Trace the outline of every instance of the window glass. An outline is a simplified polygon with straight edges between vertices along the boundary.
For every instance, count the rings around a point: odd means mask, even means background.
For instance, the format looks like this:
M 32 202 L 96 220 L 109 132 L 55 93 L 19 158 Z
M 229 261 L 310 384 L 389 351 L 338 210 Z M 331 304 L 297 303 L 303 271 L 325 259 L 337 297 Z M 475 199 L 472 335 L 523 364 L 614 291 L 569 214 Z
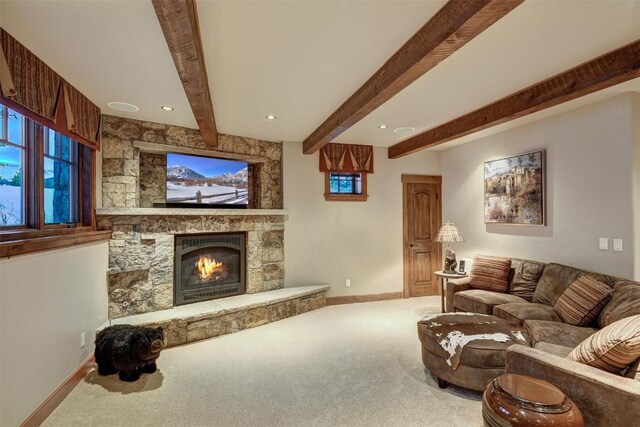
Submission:
M 78 194 L 77 159 L 78 143 L 61 134 L 46 128 L 44 167 L 44 211 L 46 224 L 78 222 Z
M 24 120 L 23 116 L 17 113 L 10 109 L 7 109 L 8 113 L 8 141 L 16 144 L 23 145 L 23 141 L 24 125 L 23 127 Z
M 21 115 L 0 105 L 1 125 L 2 130 L 0 141 L 0 226 L 10 226 L 23 225 L 25 216 L 24 197 L 24 144 L 23 137 L 24 131 L 23 127 L 24 121 Z M 9 138 L 4 138 L 5 134 Z
M 331 172 L 329 180 L 329 192 L 335 194 L 362 194 L 361 174 L 357 173 L 335 173 Z

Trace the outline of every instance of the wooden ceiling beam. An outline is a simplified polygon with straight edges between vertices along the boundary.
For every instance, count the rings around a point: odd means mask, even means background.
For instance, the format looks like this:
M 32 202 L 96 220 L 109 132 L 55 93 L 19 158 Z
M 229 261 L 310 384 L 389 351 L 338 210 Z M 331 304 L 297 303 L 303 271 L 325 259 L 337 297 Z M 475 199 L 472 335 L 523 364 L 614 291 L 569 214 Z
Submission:
M 522 117 L 636 78 L 640 77 L 640 39 L 625 46 L 542 81 L 474 111 L 412 137 L 388 148 L 388 157 L 392 159 L 399 158 L 429 148 L 437 146 L 461 137 Z
M 303 153 L 312 154 L 337 137 L 452 54 L 523 2 L 525 0 L 450 0 L 370 78 L 307 138 L 303 141 Z
M 205 64 L 203 49 L 195 0 L 152 0 L 155 11 L 186 94 L 204 141 L 209 147 L 216 147 L 218 139 L 213 107 Z

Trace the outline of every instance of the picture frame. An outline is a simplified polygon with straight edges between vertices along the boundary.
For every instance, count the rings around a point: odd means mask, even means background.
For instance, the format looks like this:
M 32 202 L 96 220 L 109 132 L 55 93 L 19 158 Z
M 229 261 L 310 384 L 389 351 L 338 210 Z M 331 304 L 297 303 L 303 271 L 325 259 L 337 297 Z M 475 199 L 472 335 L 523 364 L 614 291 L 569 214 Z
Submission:
M 462 275 L 466 275 L 467 273 L 465 270 L 466 262 L 464 259 L 460 259 L 458 265 L 458 269 L 457 273 Z
M 544 226 L 546 221 L 545 208 L 545 150 L 542 149 L 512 156 L 484 162 L 484 224 L 496 224 Z

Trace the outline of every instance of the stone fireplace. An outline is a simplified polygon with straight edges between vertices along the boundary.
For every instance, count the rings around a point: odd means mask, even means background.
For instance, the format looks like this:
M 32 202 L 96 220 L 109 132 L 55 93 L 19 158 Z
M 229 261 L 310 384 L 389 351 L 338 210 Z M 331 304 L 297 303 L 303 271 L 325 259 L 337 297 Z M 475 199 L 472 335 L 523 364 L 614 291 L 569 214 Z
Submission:
M 175 274 L 174 301 L 175 305 L 181 305 L 241 294 L 245 293 L 246 274 L 245 269 L 246 260 L 245 233 L 224 233 L 220 234 L 187 235 L 175 237 Z
M 286 213 L 282 208 L 281 144 L 229 135 L 219 134 L 217 147 L 206 146 L 198 130 L 104 115 L 102 122 L 102 208 L 97 209 L 98 229 L 112 231 L 109 250 L 108 292 L 110 317 L 115 318 L 169 309 L 183 304 L 245 293 L 249 294 L 279 289 L 284 286 L 284 221 Z M 165 202 L 166 182 L 166 152 L 184 153 L 241 160 L 249 164 L 250 184 L 249 209 L 199 209 L 153 208 L 155 204 Z M 198 262 L 212 270 L 210 279 L 199 279 L 193 270 Z M 220 233 L 232 233 L 226 237 Z
M 124 323 L 164 328 L 167 345 L 177 345 L 235 332 L 300 314 L 325 306 L 328 287 L 323 285 L 284 288 L 284 226 L 287 214 L 282 208 L 282 146 L 278 143 L 220 134 L 217 147 L 206 146 L 198 130 L 107 116 L 102 117 L 102 207 L 96 210 L 98 229 L 112 231 L 109 247 L 109 268 L 107 275 L 110 324 Z M 249 209 L 186 209 L 153 207 L 166 201 L 166 152 L 174 152 L 240 160 L 249 162 Z

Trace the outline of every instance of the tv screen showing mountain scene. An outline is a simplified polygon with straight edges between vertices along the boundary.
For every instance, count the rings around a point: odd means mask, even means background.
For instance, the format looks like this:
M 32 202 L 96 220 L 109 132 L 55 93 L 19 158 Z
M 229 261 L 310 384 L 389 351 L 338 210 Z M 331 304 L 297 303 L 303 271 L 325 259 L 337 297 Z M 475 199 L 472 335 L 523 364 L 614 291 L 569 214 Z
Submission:
M 223 159 L 171 153 L 167 153 L 167 192 L 166 199 L 167 203 L 203 204 L 216 205 L 248 205 L 248 166 L 246 162 Z

